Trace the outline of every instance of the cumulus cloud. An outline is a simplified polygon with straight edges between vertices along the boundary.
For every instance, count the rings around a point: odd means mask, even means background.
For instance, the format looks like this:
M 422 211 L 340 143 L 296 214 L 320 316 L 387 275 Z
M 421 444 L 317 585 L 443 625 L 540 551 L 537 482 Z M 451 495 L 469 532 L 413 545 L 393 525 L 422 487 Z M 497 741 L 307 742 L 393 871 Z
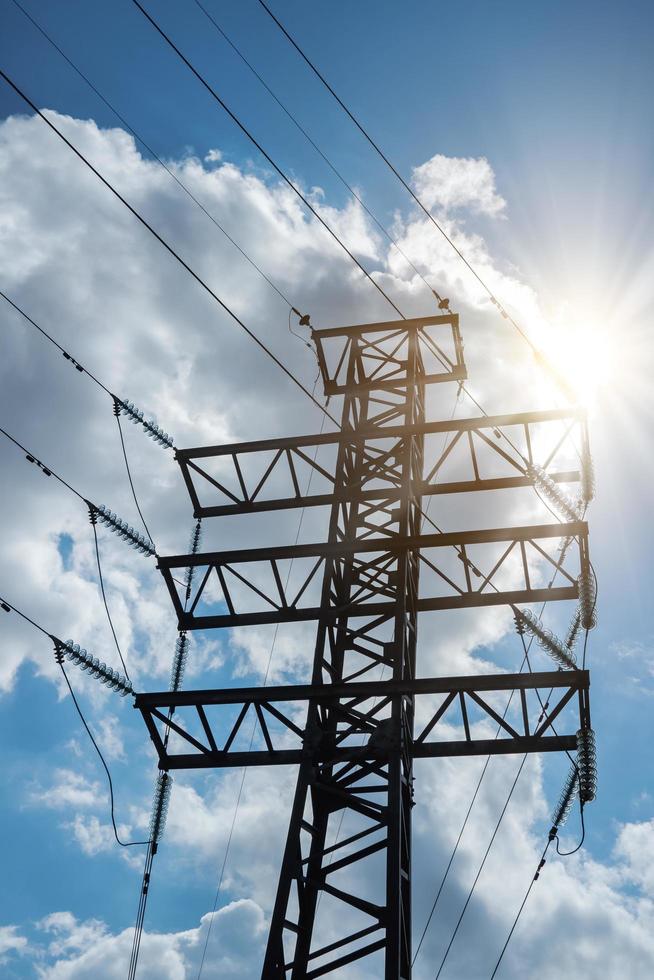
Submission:
M 136 401 L 184 446 L 318 431 L 322 418 L 277 370 L 35 118 L 13 117 L 0 125 L 0 201 L 7 231 L 0 244 L 5 290 L 117 394 Z M 191 155 L 170 165 L 317 326 L 386 319 L 390 310 L 318 225 L 307 219 L 290 190 L 253 171 L 246 173 L 211 149 L 203 161 Z M 58 635 L 73 637 L 106 662 L 120 666 L 99 593 L 94 550 L 84 506 L 6 447 L 7 478 L 0 549 L 11 599 Z M 0 366 L 6 426 L 95 503 L 106 503 L 136 526 L 138 521 L 124 469 L 110 401 L 14 315 L 8 315 L 6 357 Z M 288 309 L 152 161 L 141 158 L 128 134 L 52 113 L 51 117 L 310 388 L 316 375 L 313 357 L 288 331 Z M 250 977 L 258 974 L 296 774 L 278 769 L 248 773 L 224 882 L 226 905 L 214 915 L 207 976 Z M 189 922 L 181 893 L 201 885 L 212 895 L 229 836 L 240 772 L 176 777 L 166 836 L 157 860 L 164 881 L 174 876 L 184 931 L 144 935 L 142 976 L 175 980 L 195 975 L 211 916 Z M 397 230 L 402 246 L 441 291 L 457 297 L 467 343 L 466 356 L 476 393 L 490 412 L 548 404 L 534 364 L 512 340 L 506 357 L 484 325 L 488 304 L 450 249 L 424 220 L 399 218 Z M 108 598 L 122 652 L 140 690 L 165 687 L 177 629 L 155 566 L 101 529 L 100 546 Z M 414 172 L 416 186 L 430 207 L 446 212 L 445 227 L 492 285 L 537 331 L 546 327 L 536 294 L 513 272 L 502 269 L 478 234 L 463 228 L 455 212 L 500 214 L 504 207 L 487 160 L 451 160 L 437 155 Z M 534 828 L 546 812 L 541 769 L 534 763 L 525 775 L 481 892 L 478 949 L 490 955 L 520 898 L 538 848 Z M 102 744 L 120 770 L 119 819 L 145 828 L 156 766 L 138 716 L 80 671 L 73 676 Z M 61 911 L 43 920 L 41 975 L 51 980 L 124 977 L 133 936 L 99 909 L 92 921 Z M 417 907 L 425 908 L 478 774 L 481 762 L 455 760 L 421 770 L 416 822 Z M 565 871 L 547 867 L 580 934 L 585 912 L 582 895 L 592 877 L 595 919 L 588 913 L 599 950 L 604 931 L 613 945 L 612 963 L 645 962 L 646 907 L 627 903 L 609 868 L 576 861 Z M 190 504 L 170 456 L 129 426 L 124 435 L 142 508 L 161 554 L 184 552 L 191 523 Z M 421 671 L 478 672 L 505 667 L 497 648 L 511 621 L 502 610 L 431 619 L 421 638 Z M 35 791 L 39 805 L 79 811 L 67 828 L 85 856 L 103 860 L 111 854 L 106 812 L 92 811 L 103 791 L 81 771 L 90 759 L 77 729 L 62 731 L 62 754 L 75 733 L 77 770 L 62 764 L 52 786 Z M 356 205 L 335 209 L 316 192 L 315 202 L 407 314 L 423 314 L 433 299 L 393 250 L 386 251 Z M 274 630 L 254 629 L 229 637 L 193 638 L 188 677 L 202 686 L 260 681 L 268 663 Z M 205 522 L 205 548 L 319 537 L 323 530 L 316 515 L 306 513 L 300 533 L 297 513 L 266 522 Z M 29 664 L 41 681 L 60 683 L 51 650 L 11 615 L 2 621 L 8 638 L 0 668 L 0 688 L 9 692 Z M 517 762 L 498 759 L 453 878 L 454 899 L 461 897 Z M 553 897 L 543 920 L 528 918 L 505 975 L 524 978 L 536 964 L 546 977 L 551 928 L 561 929 L 561 917 Z M 314 650 L 309 629 L 279 631 L 269 679 L 303 679 Z M 595 977 L 599 953 L 579 946 L 569 959 L 578 977 Z M 456 975 L 472 980 L 480 968 L 469 942 L 453 953 Z M 439 502 L 439 518 L 451 528 L 470 522 L 470 504 Z M 444 925 L 427 944 L 419 975 L 430 976 Z M 429 409 L 447 418 L 455 393 L 434 392 Z M 624 867 L 638 832 L 624 828 L 616 858 Z M 508 506 L 489 501 L 483 519 L 502 521 Z M 60 718 L 78 725 L 61 687 Z M 525 518 L 539 513 L 532 499 L 518 507 Z M 491 885 L 499 876 L 502 901 L 496 902 Z M 460 416 L 472 410 L 454 403 Z M 62 534 L 71 546 L 62 554 Z
M 235 980 L 254 976 L 265 935 L 265 922 L 262 910 L 255 902 L 245 899 L 230 903 L 215 913 L 205 915 L 197 928 L 177 933 L 161 934 L 145 931 L 142 937 L 138 974 L 146 980 L 184 980 L 196 975 L 206 943 L 209 954 L 203 966 L 203 974 L 208 979 Z M 69 912 L 57 912 L 48 916 L 39 924 L 42 932 L 53 936 L 43 952 L 51 962 L 38 967 L 39 976 L 46 980 L 94 980 L 99 976 L 111 980 L 123 980 L 127 972 L 133 937 L 132 928 L 113 935 L 104 922 L 96 920 L 80 921 Z
M 506 201 L 496 192 L 495 175 L 486 157 L 473 158 L 448 157 L 438 153 L 429 160 L 413 169 L 412 180 L 415 191 L 429 209 L 436 209 L 445 212 L 462 208 L 491 216 L 498 216 L 506 208 Z
M 6 964 L 9 958 L 9 954 L 18 953 L 25 953 L 28 946 L 28 942 L 26 938 L 19 934 L 19 927 L 14 925 L 8 925 L 4 926 L 0 926 L 0 965 Z

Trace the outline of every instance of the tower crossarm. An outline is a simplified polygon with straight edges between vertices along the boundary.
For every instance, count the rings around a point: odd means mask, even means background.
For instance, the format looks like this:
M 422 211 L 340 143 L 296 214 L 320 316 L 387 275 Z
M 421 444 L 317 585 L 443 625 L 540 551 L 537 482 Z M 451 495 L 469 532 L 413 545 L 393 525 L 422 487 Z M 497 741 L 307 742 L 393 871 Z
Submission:
M 582 477 L 579 461 L 586 437 L 585 414 L 579 407 L 555 410 L 428 422 L 411 425 L 386 424 L 358 430 L 178 450 L 176 456 L 197 517 L 226 516 L 332 504 L 335 499 L 345 502 L 355 500 L 395 503 L 401 499 L 400 462 L 407 440 L 419 434 L 425 437 L 423 472 L 419 475 L 414 491 L 425 496 L 534 486 L 535 478 L 528 464 L 535 464 L 555 483 L 578 483 Z M 361 478 L 347 482 L 335 492 L 335 462 L 339 447 L 344 446 L 350 454 L 364 444 L 368 465 Z M 509 451 L 500 430 L 521 453 Z M 302 491 L 310 475 L 312 490 Z
M 578 598 L 577 577 L 587 564 L 587 524 L 582 521 L 564 523 L 407 536 L 389 533 L 359 540 L 160 557 L 159 564 L 177 613 L 179 626 L 187 630 L 313 620 L 321 617 L 331 622 L 343 616 L 362 617 L 394 615 L 398 600 L 396 589 L 398 566 L 408 552 L 417 555 L 423 576 L 423 588 L 416 602 L 416 612 Z M 320 599 L 320 581 L 328 562 L 336 577 L 348 567 L 351 581 L 348 597 L 325 608 Z M 187 606 L 178 576 L 191 566 L 196 572 L 191 600 Z M 576 540 L 575 567 L 571 547 L 562 565 L 557 543 L 568 536 Z M 558 568 L 560 585 L 545 582 L 544 572 Z M 294 563 L 294 575 L 285 581 L 283 570 L 291 559 Z M 223 611 L 214 612 L 217 603 Z
M 530 673 L 356 682 L 327 685 L 301 685 L 137 694 L 134 706 L 141 711 L 157 751 L 161 769 L 172 769 L 299 764 L 306 760 L 319 764 L 385 762 L 400 734 L 393 732 L 389 707 L 398 694 L 412 701 L 417 721 L 416 733 L 409 750 L 414 758 L 503 754 L 576 750 L 576 731 L 589 727 L 588 697 L 589 677 L 587 670 Z M 309 704 L 316 706 L 324 721 L 330 714 L 334 719 L 334 735 L 327 740 L 297 719 L 306 717 Z M 499 702 L 514 694 L 513 711 L 502 716 Z M 257 741 L 248 747 L 252 721 L 257 719 Z M 538 691 L 550 691 L 546 711 L 537 697 Z M 489 725 L 499 728 L 498 737 L 490 737 Z M 569 733 L 560 732 L 561 720 Z

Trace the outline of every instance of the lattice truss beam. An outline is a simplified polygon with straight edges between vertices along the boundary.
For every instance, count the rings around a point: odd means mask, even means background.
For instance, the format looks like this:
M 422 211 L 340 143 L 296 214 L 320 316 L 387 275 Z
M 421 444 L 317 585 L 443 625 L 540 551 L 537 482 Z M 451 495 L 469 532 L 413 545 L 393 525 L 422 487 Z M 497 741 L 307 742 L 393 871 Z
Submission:
M 177 613 L 180 629 L 200 629 L 310 620 L 324 614 L 333 620 L 341 616 L 387 616 L 394 608 L 399 562 L 407 551 L 418 556 L 422 577 L 421 597 L 417 601 L 417 612 L 493 605 L 538 602 L 556 599 L 575 599 L 578 595 L 578 576 L 588 567 L 587 523 L 579 522 L 402 537 L 390 533 L 382 537 L 362 537 L 353 542 L 301 545 L 165 557 L 158 561 Z M 327 564 L 333 571 L 330 611 L 322 608 L 320 584 Z M 195 571 L 190 603 L 185 603 L 185 592 L 178 580 L 190 566 Z M 346 601 L 335 601 L 347 574 L 352 586 Z M 562 556 L 561 541 L 573 537 L 574 543 Z M 559 570 L 558 584 L 551 584 L 553 570 Z M 366 520 L 367 510 L 363 508 L 358 530 Z
M 298 764 L 309 759 L 319 763 L 338 763 L 349 774 L 352 762 L 375 764 L 372 769 L 386 764 L 390 748 L 399 742 L 399 732 L 394 731 L 390 709 L 396 695 L 414 699 L 417 728 L 410 750 L 414 758 L 576 750 L 576 730 L 588 724 L 588 671 L 579 670 L 407 680 L 402 682 L 350 681 L 325 685 L 297 685 L 135 695 L 135 707 L 140 710 L 157 749 L 161 768 L 170 769 Z M 321 726 L 313 729 L 305 726 L 308 704 L 316 704 Z M 393 659 L 383 648 L 374 661 L 392 671 Z M 517 692 L 512 710 L 503 718 L 507 692 Z M 250 747 L 252 721 L 259 725 L 258 745 Z M 334 736 L 323 740 L 321 732 L 333 726 Z M 365 643 L 365 634 L 354 634 L 352 642 Z M 567 724 L 568 734 L 560 733 L 561 720 Z M 499 737 L 489 736 L 499 725 Z
M 423 423 L 412 428 L 397 425 L 397 406 L 383 398 L 379 413 L 369 431 L 335 433 L 177 450 L 177 458 L 197 517 L 222 516 L 295 508 L 331 505 L 335 498 L 384 504 L 388 522 L 402 495 L 401 461 L 408 439 L 419 433 L 425 436 L 425 462 L 413 491 L 424 496 L 488 490 L 514 489 L 534 485 L 527 471 L 528 464 L 537 465 L 555 483 L 570 483 L 580 480 L 580 462 L 588 453 L 585 416 L 578 408 Z M 350 478 L 335 490 L 335 460 L 340 446 L 346 446 L 349 457 L 362 447 L 364 465 L 359 473 L 350 467 Z M 519 452 L 513 452 L 499 435 L 500 428 Z M 309 477 L 312 489 L 306 493 Z

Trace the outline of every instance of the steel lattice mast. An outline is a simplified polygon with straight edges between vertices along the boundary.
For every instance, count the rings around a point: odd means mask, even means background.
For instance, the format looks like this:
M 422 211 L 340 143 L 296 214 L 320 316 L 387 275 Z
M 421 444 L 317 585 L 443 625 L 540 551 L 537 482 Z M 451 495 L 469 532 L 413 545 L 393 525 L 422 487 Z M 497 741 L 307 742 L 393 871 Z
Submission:
M 328 542 L 163 558 L 159 561 L 183 630 L 316 620 L 319 625 L 310 685 L 137 695 L 136 699 L 158 751 L 162 769 L 298 763 L 299 771 L 262 976 L 282 980 L 342 973 L 349 963 L 364 961 L 371 975 L 397 980 L 411 976 L 411 810 L 413 803 L 413 759 L 419 757 L 575 749 L 576 735 L 558 735 L 552 724 L 568 705 L 578 704 L 580 729 L 589 729 L 588 673 L 576 670 L 525 675 L 435 678 L 416 677 L 417 618 L 420 611 L 578 597 L 578 578 L 546 550 L 563 536 L 576 541 L 581 576 L 588 573 L 587 525 L 581 520 L 537 526 L 428 534 L 422 529 L 423 495 L 526 486 L 533 484 L 532 428 L 568 419 L 569 429 L 580 426 L 585 450 L 585 428 L 575 410 L 433 423 L 425 419 L 425 395 L 428 384 L 462 381 L 466 376 L 457 316 L 449 315 L 313 331 L 326 394 L 344 396 L 340 433 L 177 452 L 197 516 L 247 513 L 330 504 Z M 471 478 L 442 484 L 436 478 L 443 461 L 457 442 L 469 453 Z M 498 426 L 515 426 L 526 436 L 527 458 L 524 467 L 498 444 Z M 487 692 L 518 691 L 519 721 L 502 719 L 487 701 Z M 247 713 L 257 717 L 264 745 L 244 751 L 235 748 Z M 425 435 L 437 431 L 451 432 L 450 443 L 434 464 L 425 461 Z M 173 576 L 184 567 L 196 569 L 196 591 L 187 609 Z M 563 585 L 536 585 L 530 555 L 560 571 Z M 279 564 L 289 559 L 307 564 L 300 588 L 288 591 Z M 298 473 L 300 463 L 329 482 L 329 492 L 302 492 Z M 554 483 L 580 479 L 579 471 L 553 469 L 554 449 L 538 472 Z M 337 453 L 332 473 L 310 458 L 310 446 L 330 446 Z M 478 443 L 505 468 L 501 475 L 481 476 Z M 501 545 L 494 567 L 482 571 L 469 552 Z M 480 717 L 500 723 L 501 738 L 479 738 L 473 726 Z M 535 719 L 534 694 L 540 686 L 554 688 L 548 711 Z M 455 712 L 465 737 L 457 741 L 438 737 Z M 234 487 L 207 467 L 208 459 L 233 466 Z M 267 462 L 262 476 L 249 484 L 246 462 L 259 456 Z M 299 701 L 307 704 L 306 725 L 300 728 L 291 707 Z M 421 566 L 430 577 L 425 595 L 418 590 Z M 224 610 L 217 613 L 209 590 L 218 588 Z M 523 583 L 502 585 L 508 567 Z M 218 722 L 217 706 L 229 711 L 226 724 Z M 454 554 L 459 582 L 444 556 Z M 282 467 L 289 489 L 279 490 Z M 200 500 L 209 489 L 214 499 L 208 505 Z M 420 725 L 413 731 L 418 698 Z M 268 573 L 269 587 L 262 584 L 261 569 Z M 312 594 L 322 572 L 320 595 Z

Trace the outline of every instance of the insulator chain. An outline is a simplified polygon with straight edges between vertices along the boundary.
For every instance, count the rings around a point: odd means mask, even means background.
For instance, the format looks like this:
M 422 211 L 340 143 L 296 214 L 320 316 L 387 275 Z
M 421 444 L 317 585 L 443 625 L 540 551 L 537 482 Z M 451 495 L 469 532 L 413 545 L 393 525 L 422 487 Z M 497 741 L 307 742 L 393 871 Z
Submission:
M 177 639 L 171 674 L 169 690 L 174 692 L 180 690 L 182 683 L 186 665 L 188 653 L 188 637 L 186 632 L 181 632 Z
M 201 524 L 201 518 L 198 518 L 191 534 L 189 549 L 192 554 L 197 554 L 200 546 L 202 529 Z M 186 588 L 185 597 L 187 603 L 190 599 L 193 580 L 195 572 L 195 566 L 188 566 L 186 574 Z
M 596 590 L 594 578 L 591 574 L 590 569 L 586 568 L 578 577 L 579 605 L 581 624 L 584 630 L 589 630 L 595 627 L 597 622 L 596 611 Z
M 586 505 L 594 499 L 596 488 L 594 465 L 590 451 L 586 448 L 582 453 L 581 458 L 581 496 Z
M 577 731 L 577 763 L 579 775 L 579 792 L 581 804 L 585 804 L 595 799 L 597 790 L 597 771 L 595 734 L 592 728 L 585 728 Z
M 63 641 L 55 640 L 55 654 L 59 663 L 63 663 L 64 657 L 86 671 L 123 697 L 133 693 L 132 684 L 125 676 L 90 654 L 87 650 L 71 640 Z
M 569 651 L 573 651 L 576 645 L 579 635 L 581 627 L 581 615 L 579 610 L 577 610 L 570 624 L 567 634 L 566 633 L 565 645 Z
M 540 466 L 530 463 L 525 470 L 527 474 L 541 492 L 551 501 L 561 514 L 565 516 L 571 521 L 576 521 L 580 519 L 582 509 L 579 501 L 575 500 L 563 491 L 557 485 Z
M 576 659 L 573 652 L 547 628 L 542 623 L 530 610 L 522 610 L 516 609 L 514 615 L 517 632 L 521 635 L 526 631 L 533 635 L 542 649 L 546 652 L 564 669 L 577 669 Z
M 128 416 L 133 423 L 142 425 L 148 436 L 160 445 L 166 448 L 174 449 L 174 443 L 172 437 L 152 420 L 146 420 L 143 412 L 135 406 L 133 402 L 121 400 L 114 396 L 114 410 L 116 414 L 122 413 Z
M 152 845 L 156 846 L 160 841 L 164 831 L 168 811 L 173 780 L 171 776 L 166 772 L 161 772 L 158 777 L 153 799 L 153 804 L 149 832 Z
M 107 508 L 104 504 L 97 506 L 87 501 L 91 522 L 96 523 L 97 519 L 142 554 L 155 557 L 156 552 L 152 544 L 140 533 Z
M 571 767 L 552 818 L 552 824 L 551 839 L 555 836 L 557 830 L 565 824 L 579 789 L 579 771 L 577 766 L 573 763 Z

